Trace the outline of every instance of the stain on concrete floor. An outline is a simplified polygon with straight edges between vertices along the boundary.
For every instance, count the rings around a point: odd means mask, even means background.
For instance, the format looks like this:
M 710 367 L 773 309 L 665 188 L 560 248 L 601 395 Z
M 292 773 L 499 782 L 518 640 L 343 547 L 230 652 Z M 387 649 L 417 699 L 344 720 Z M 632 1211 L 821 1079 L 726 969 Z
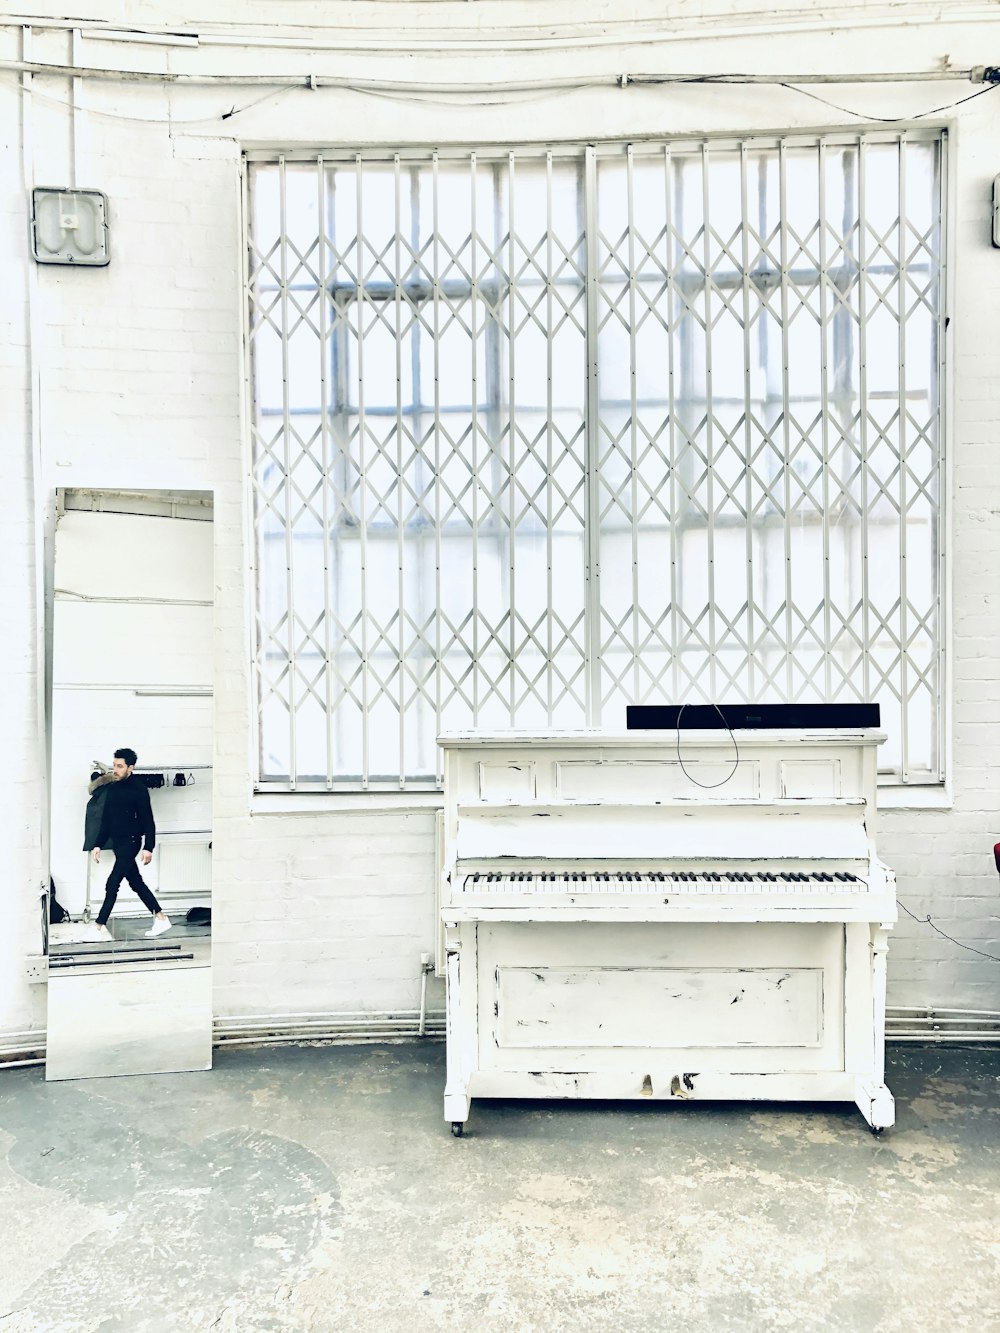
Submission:
M 460 1329 L 529 1333 L 828 1329 L 867 1333 L 1000 1328 L 1000 1050 L 893 1047 L 887 1079 L 897 1098 L 898 1127 L 875 1138 L 853 1108 L 776 1105 L 476 1101 L 465 1138 L 454 1140 L 442 1116 L 443 1046 L 419 1045 L 222 1050 L 212 1072 L 45 1084 L 41 1070 L 6 1070 L 0 1084 L 0 1333 L 315 1333 Z

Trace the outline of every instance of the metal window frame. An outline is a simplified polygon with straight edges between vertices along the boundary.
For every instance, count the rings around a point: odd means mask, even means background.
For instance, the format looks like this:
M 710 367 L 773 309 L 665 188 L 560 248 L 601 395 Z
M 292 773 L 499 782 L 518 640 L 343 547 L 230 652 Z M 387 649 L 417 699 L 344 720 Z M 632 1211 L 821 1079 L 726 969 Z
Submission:
M 948 175 L 947 129 L 920 126 L 916 131 L 906 129 L 821 133 L 772 134 L 774 135 L 719 136 L 708 139 L 636 140 L 634 144 L 619 141 L 591 144 L 563 144 L 554 146 L 517 146 L 516 150 L 504 148 L 473 150 L 461 147 L 432 151 L 421 148 L 356 151 L 325 149 L 318 153 L 309 151 L 275 153 L 265 150 L 247 152 L 244 156 L 244 293 L 249 297 L 250 279 L 247 257 L 250 242 L 249 168 L 256 162 L 279 166 L 284 171 L 285 163 L 316 163 L 320 193 L 318 216 L 320 218 L 320 267 L 323 270 L 323 255 L 327 244 L 323 225 L 324 210 L 321 190 L 325 166 L 354 161 L 360 183 L 363 165 L 368 163 L 392 163 L 396 174 L 397 221 L 399 214 L 400 169 L 411 164 L 426 167 L 430 163 L 435 174 L 442 162 L 468 162 L 474 174 L 477 163 L 500 163 L 505 159 L 512 169 L 515 161 L 541 157 L 551 173 L 552 162 L 567 158 L 583 163 L 585 226 L 584 223 L 586 314 L 587 326 L 592 332 L 587 335 L 585 435 L 585 673 L 588 684 L 586 693 L 586 723 L 593 726 L 600 719 L 600 650 L 601 601 L 600 601 L 600 542 L 598 448 L 596 438 L 601 408 L 596 334 L 599 278 L 596 259 L 597 206 L 596 172 L 602 159 L 624 156 L 631 174 L 636 149 L 644 156 L 650 153 L 664 154 L 667 219 L 669 220 L 669 163 L 672 155 L 700 153 L 704 162 L 710 153 L 738 151 L 741 163 L 741 188 L 744 196 L 743 216 L 746 217 L 746 154 L 757 149 L 777 150 L 782 174 L 782 190 L 784 189 L 784 157 L 789 147 L 816 146 L 821 157 L 829 146 L 858 146 L 859 168 L 857 173 L 862 190 L 864 177 L 861 161 L 867 145 L 886 142 L 900 145 L 900 171 L 905 171 L 903 144 L 911 138 L 938 143 L 939 180 L 937 206 L 941 242 L 937 269 L 938 301 L 935 335 L 937 337 L 937 380 L 931 385 L 937 396 L 938 447 L 936 460 L 937 506 L 936 517 L 937 549 L 933 612 L 938 641 L 934 644 L 935 667 L 939 684 L 936 712 L 934 747 L 937 760 L 936 773 L 916 780 L 936 786 L 944 779 L 946 710 L 943 696 L 946 662 L 946 616 L 948 611 L 945 588 L 947 537 L 947 366 L 944 333 L 947 306 L 949 176 Z M 403 748 L 403 728 L 400 728 L 400 775 L 390 782 L 379 782 L 368 777 L 367 752 L 363 762 L 363 773 L 354 779 L 333 774 L 329 769 L 334 723 L 331 716 L 331 671 L 325 672 L 328 771 L 324 782 L 302 781 L 296 774 L 294 709 L 290 709 L 290 751 L 293 762 L 288 780 L 269 777 L 262 771 L 261 731 L 262 731 L 261 695 L 259 674 L 259 574 L 257 569 L 257 524 L 250 512 L 248 536 L 253 587 L 254 624 L 251 627 L 254 652 L 251 654 L 254 697 L 258 701 L 251 720 L 255 743 L 255 787 L 268 790 L 310 790 L 318 788 L 345 791 L 388 789 L 391 786 L 407 791 L 434 790 L 438 782 L 428 779 L 408 779 L 405 772 L 405 752 Z M 246 320 L 245 345 L 247 349 L 246 384 L 247 437 L 252 455 L 248 470 L 252 507 L 256 506 L 256 475 L 258 466 L 252 436 L 254 432 L 253 375 L 251 365 L 250 299 L 243 301 Z M 635 263 L 629 262 L 629 290 L 634 316 L 630 320 L 633 457 L 637 400 L 635 395 L 635 347 L 634 297 L 635 298 Z M 785 313 L 782 319 L 782 340 L 788 340 L 787 292 L 790 277 L 786 251 L 786 210 L 781 206 L 782 263 L 781 263 L 782 306 Z M 330 428 L 328 399 L 330 389 L 323 374 L 320 385 L 320 411 L 324 465 L 329 465 Z M 439 352 L 440 304 L 443 295 L 438 282 L 428 297 L 435 311 L 433 350 L 435 369 Z M 327 488 L 323 492 L 324 569 L 328 577 L 332 565 Z M 670 339 L 670 365 L 668 370 L 668 395 L 671 420 L 678 399 L 673 339 Z M 744 310 L 749 299 L 749 275 L 746 266 L 747 235 L 742 236 L 743 270 L 736 275 Z M 824 636 L 825 678 L 829 689 L 829 578 L 824 589 L 824 615 L 826 625 Z M 435 536 L 437 550 L 435 596 L 440 607 L 441 530 L 440 531 L 440 498 L 434 499 L 438 517 Z M 287 229 L 283 221 L 282 232 L 282 301 L 287 302 Z M 748 594 L 753 591 L 751 563 L 754 529 L 749 521 L 746 523 Z M 362 652 L 365 679 L 363 688 L 364 707 L 369 706 L 368 658 L 371 649 L 366 636 Z M 818 277 L 821 302 L 830 298 L 829 277 L 821 261 Z M 820 391 L 824 408 L 830 403 L 827 378 L 826 344 L 823 340 L 823 381 Z M 514 356 L 508 365 L 508 410 L 514 410 Z M 678 507 L 676 504 L 677 470 L 671 457 L 671 512 L 676 518 Z M 292 551 L 287 553 L 289 567 L 288 594 L 290 623 L 294 607 L 294 589 L 291 582 Z M 670 522 L 671 562 L 678 562 L 676 522 Z M 823 549 L 829 554 L 829 515 L 825 504 L 823 514 Z M 479 434 L 475 429 L 478 387 L 473 376 L 472 430 L 474 439 Z M 744 399 L 750 401 L 749 357 L 744 356 Z M 324 617 L 324 651 L 330 661 L 330 617 Z M 784 368 L 783 402 L 789 404 L 787 355 L 781 357 Z M 830 457 L 827 443 L 828 412 L 823 410 L 824 464 Z M 441 617 L 436 617 L 435 652 L 439 661 L 441 655 Z M 900 565 L 905 568 L 905 523 L 900 522 Z M 436 672 L 436 708 L 441 716 L 441 671 Z M 551 337 L 548 340 L 550 394 L 547 412 L 551 434 Z M 295 636 L 289 633 L 292 679 L 295 670 Z M 865 359 L 861 351 L 861 389 L 858 398 L 866 402 L 864 391 Z M 863 654 L 867 665 L 870 656 L 870 634 L 863 634 Z M 329 318 L 328 302 L 319 301 L 321 323 Z M 638 607 L 637 583 L 634 574 L 633 616 L 637 618 Z M 436 440 L 435 475 L 440 475 L 440 442 Z M 902 360 L 905 323 L 899 319 L 900 356 Z M 435 388 L 434 416 L 438 421 L 442 404 Z M 711 505 L 707 530 L 709 543 L 714 539 Z M 715 651 L 709 651 L 713 683 L 717 664 Z M 861 524 L 867 526 L 868 504 L 861 504 Z M 284 373 L 287 384 L 287 339 L 283 339 Z M 402 401 L 397 395 L 397 431 L 401 425 Z M 513 209 L 513 172 L 506 177 Z M 367 524 L 361 523 L 361 546 L 367 544 Z M 898 776 L 903 782 L 912 781 L 914 776 L 904 769 Z M 284 431 L 286 477 L 288 466 L 288 432 Z M 472 524 L 474 548 L 478 544 L 479 524 Z M 508 573 L 513 597 L 513 563 L 508 559 Z M 675 693 L 679 685 L 676 661 L 672 669 Z M 404 541 L 403 524 L 398 524 L 397 537 L 400 547 Z M 633 526 L 633 567 L 636 567 L 636 530 Z M 419 399 L 419 375 L 413 366 L 414 386 Z M 363 305 L 369 298 L 362 288 L 356 299 Z M 418 420 L 423 405 L 415 401 L 413 414 Z M 705 226 L 706 270 L 708 267 L 708 226 Z M 510 626 L 510 650 L 514 652 L 513 617 Z M 511 283 L 506 300 L 514 302 L 514 283 Z M 358 403 L 359 420 L 364 419 L 364 401 Z M 905 276 L 905 254 L 901 253 L 902 283 Z M 515 684 L 512 672 L 510 686 L 512 707 Z M 437 219 L 434 222 L 435 247 L 439 238 Z M 400 621 L 400 655 L 403 657 L 402 625 Z M 744 323 L 745 349 L 749 340 L 749 331 Z M 903 229 L 902 209 L 897 221 L 901 233 Z M 858 326 L 863 335 L 865 318 L 859 318 Z M 473 705 L 474 718 L 478 715 L 478 696 Z M 629 245 L 634 243 L 633 229 L 629 226 Z M 286 542 L 291 545 L 291 527 L 286 531 Z M 510 227 L 510 245 L 513 247 L 513 218 Z M 394 299 L 398 309 L 401 298 L 397 289 Z M 546 536 L 551 547 L 552 529 L 550 525 Z M 363 339 L 359 339 L 359 355 L 363 357 Z M 704 205 L 704 217 L 709 218 L 707 198 Z M 669 295 L 672 304 L 676 295 L 672 286 Z M 828 480 L 824 466 L 824 496 Z M 786 617 L 792 599 L 786 597 Z M 360 217 L 361 186 L 357 192 Z M 551 654 L 551 625 L 547 637 Z M 707 171 L 702 174 L 707 194 Z M 437 208 L 437 191 L 433 191 L 434 207 Z M 822 164 L 820 169 L 820 188 L 823 188 Z M 397 340 L 397 362 L 402 352 Z M 859 203 L 860 216 L 863 216 L 863 199 Z M 709 489 L 714 482 L 709 468 Z M 513 451 L 512 429 L 508 443 Z M 862 413 L 862 433 L 867 429 Z M 399 230 L 396 229 L 396 246 L 399 246 Z M 670 612 L 676 623 L 676 607 Z M 360 487 L 365 487 L 363 468 Z M 753 607 L 753 598 L 748 596 L 749 607 Z M 400 575 L 400 596 L 404 592 Z M 712 445 L 709 444 L 709 457 L 712 457 Z M 789 640 L 786 630 L 786 652 Z M 551 275 L 551 259 L 547 267 Z M 784 429 L 787 429 L 787 411 Z M 905 634 L 899 636 L 905 642 Z

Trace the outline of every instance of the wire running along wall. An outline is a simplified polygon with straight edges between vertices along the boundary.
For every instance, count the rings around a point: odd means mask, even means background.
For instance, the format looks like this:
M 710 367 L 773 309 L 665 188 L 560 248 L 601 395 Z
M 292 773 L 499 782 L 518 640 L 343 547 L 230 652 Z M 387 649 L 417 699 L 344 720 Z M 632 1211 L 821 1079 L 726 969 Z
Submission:
M 897 781 L 941 780 L 943 132 L 903 132 L 465 153 L 249 156 L 248 259 L 257 594 L 260 782 L 331 787 L 435 786 L 439 730 L 622 726 L 626 703 L 877 699 L 889 737 L 882 761 Z

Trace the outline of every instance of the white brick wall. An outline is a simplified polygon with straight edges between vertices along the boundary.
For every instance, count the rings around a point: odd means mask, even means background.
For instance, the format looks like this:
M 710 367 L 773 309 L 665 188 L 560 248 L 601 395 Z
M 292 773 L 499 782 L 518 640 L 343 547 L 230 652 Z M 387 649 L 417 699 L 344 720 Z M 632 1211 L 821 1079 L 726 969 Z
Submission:
M 35 726 L 33 511 L 26 341 L 28 283 L 37 280 L 35 357 L 42 400 L 43 497 L 58 485 L 215 489 L 215 983 L 218 1014 L 414 1008 L 419 994 L 419 953 L 433 949 L 433 815 L 423 812 L 328 810 L 303 815 L 251 812 L 248 645 L 240 352 L 239 157 L 241 146 L 515 140 L 854 125 L 857 118 L 777 87 L 591 88 L 497 107 L 400 100 L 332 89 L 284 91 L 222 122 L 221 112 L 256 101 L 271 90 L 245 85 L 185 88 L 85 82 L 78 131 L 78 182 L 109 194 L 113 261 L 107 270 L 28 269 L 16 82 L 0 75 L 0 239 L 7 262 L 0 343 L 4 483 L 0 497 L 0 612 L 4 625 L 4 740 L 10 927 L 0 937 L 0 1032 L 43 1022 L 38 993 L 19 980 L 19 959 L 37 943 L 32 885 L 38 874 L 39 783 Z M 951 328 L 951 602 L 952 809 L 885 811 L 881 844 L 908 907 L 975 947 L 999 953 L 1000 882 L 991 868 L 991 845 L 1000 835 L 1000 616 L 1000 470 L 996 465 L 1000 394 L 993 328 L 1000 289 L 1000 253 L 989 245 L 989 197 L 1000 127 L 1000 92 L 951 112 L 954 195 Z M 512 78 L 716 69 L 798 72 L 864 65 L 868 69 L 966 68 L 997 56 L 1000 23 L 961 3 L 893 5 L 813 6 L 722 2 L 673 4 L 665 43 L 600 48 L 601 32 L 629 17 L 656 31 L 653 0 L 622 8 L 593 0 L 574 8 L 575 22 L 548 51 L 449 53 L 445 43 L 402 64 L 395 56 L 213 46 L 178 49 L 85 42 L 96 63 L 196 73 L 310 70 L 450 84 L 476 77 Z M 259 1 L 213 9 L 213 23 L 305 23 L 332 49 L 347 18 L 400 43 L 444 33 L 470 41 L 508 31 L 525 40 L 565 21 L 563 5 L 540 3 L 321 5 L 305 0 Z M 890 1003 L 1000 1009 L 1000 965 L 960 950 L 905 915 L 891 943 Z M 969 95 L 969 82 L 822 88 L 829 100 L 872 116 L 914 114 Z M 68 183 L 70 143 L 66 111 L 38 102 L 29 154 L 38 183 Z M 202 9 L 148 1 L 141 20 L 201 23 Z M 33 58 L 63 60 L 69 47 L 64 32 L 35 29 Z M 47 77 L 35 85 L 48 98 L 67 98 L 67 80 Z M 121 22 L 118 2 L 92 0 L 89 15 Z M 0 28 L 0 56 L 19 55 L 17 30 Z M 687 23 L 696 37 L 711 28 L 718 40 L 682 40 Z
M 26 361 L 27 325 L 26 214 L 23 194 L 16 103 L 9 87 L 0 88 L 0 251 L 5 258 L 4 300 L 0 303 L 0 606 L 0 679 L 4 700 L 0 712 L 0 752 L 3 756 L 2 795 L 5 881 L 5 930 L 0 933 L 0 1030 L 16 1031 L 45 1026 L 45 988 L 29 988 L 22 979 L 24 955 L 38 950 L 39 926 L 38 896 L 42 882 L 41 839 L 38 816 L 42 796 L 36 706 L 37 681 L 34 604 L 34 532 L 28 366 Z

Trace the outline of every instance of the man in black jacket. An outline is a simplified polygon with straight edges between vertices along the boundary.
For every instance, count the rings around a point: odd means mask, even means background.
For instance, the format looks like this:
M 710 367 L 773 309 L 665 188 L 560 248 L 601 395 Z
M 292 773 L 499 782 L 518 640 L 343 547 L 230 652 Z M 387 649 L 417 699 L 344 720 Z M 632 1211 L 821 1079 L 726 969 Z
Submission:
M 147 937 L 155 937 L 170 929 L 171 923 L 141 876 L 137 863 L 138 857 L 144 866 L 150 863 L 155 843 L 155 827 L 148 789 L 144 782 L 132 773 L 138 757 L 132 749 L 126 747 L 115 751 L 112 782 L 107 788 L 100 825 L 92 852 L 95 863 L 99 863 L 101 848 L 109 844 L 115 852 L 115 862 L 106 885 L 105 898 L 96 921 L 96 934 L 108 936 L 107 923 L 117 898 L 119 888 L 123 877 L 154 917 L 151 929 L 145 932 Z

